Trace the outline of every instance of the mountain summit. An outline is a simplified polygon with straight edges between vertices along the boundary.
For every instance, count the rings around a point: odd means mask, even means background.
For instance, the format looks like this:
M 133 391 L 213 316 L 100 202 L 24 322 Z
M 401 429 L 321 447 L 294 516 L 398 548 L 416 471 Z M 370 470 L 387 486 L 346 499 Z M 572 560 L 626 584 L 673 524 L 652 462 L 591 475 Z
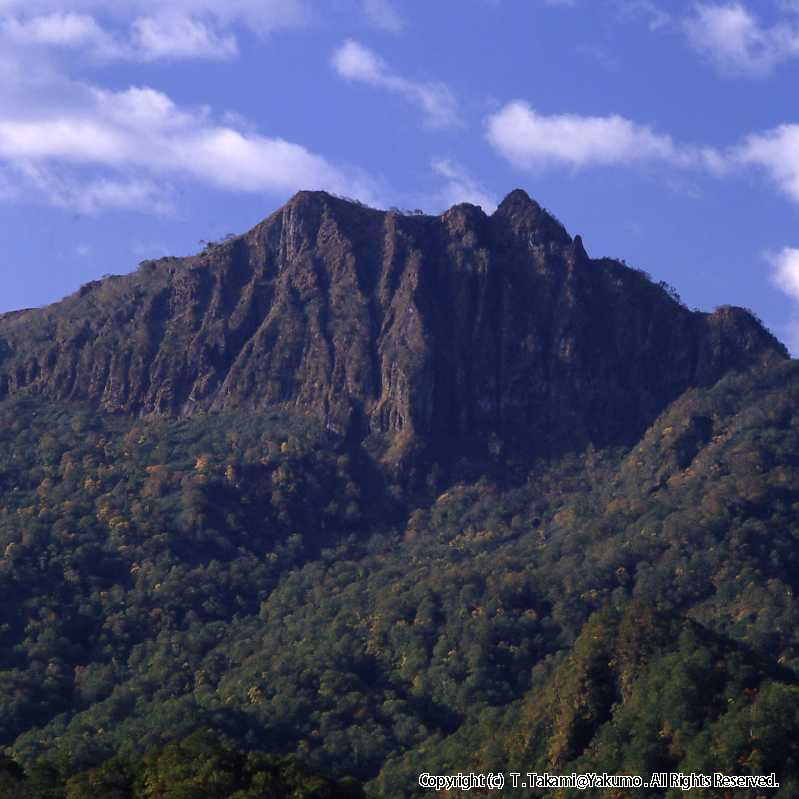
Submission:
M 0 398 L 26 391 L 61 399 L 84 399 L 115 413 L 186 415 L 200 409 L 294 407 L 316 415 L 336 430 L 403 438 L 457 436 L 482 430 L 510 431 L 597 445 L 634 440 L 667 404 L 690 386 L 712 384 L 726 372 L 788 357 L 784 347 L 745 309 L 724 307 L 711 314 L 690 311 L 641 272 L 609 259 L 592 260 L 556 219 L 518 189 L 509 194 L 490 217 L 473 205 L 459 204 L 437 217 L 378 211 L 320 192 L 301 192 L 248 233 L 208 247 L 196 256 L 146 261 L 131 275 L 94 281 L 54 306 L 0 315 Z

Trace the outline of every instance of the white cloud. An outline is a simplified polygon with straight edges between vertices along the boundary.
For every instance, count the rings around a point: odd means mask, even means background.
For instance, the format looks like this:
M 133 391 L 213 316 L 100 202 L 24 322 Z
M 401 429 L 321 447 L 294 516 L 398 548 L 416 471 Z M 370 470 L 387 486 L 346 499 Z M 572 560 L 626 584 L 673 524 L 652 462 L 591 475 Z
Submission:
M 51 119 L 0 119 L 0 157 L 13 160 L 60 159 L 76 162 L 101 162 L 112 164 L 125 160 L 125 150 L 131 143 L 121 136 L 121 132 L 103 124 L 100 120 L 76 117 L 58 117 Z
M 336 71 L 343 78 L 362 81 L 378 86 L 385 79 L 387 72 L 386 65 L 378 55 L 369 49 L 352 40 L 347 40 L 333 55 L 333 64 Z
M 376 27 L 394 33 L 398 33 L 402 31 L 405 26 L 402 18 L 398 12 L 389 0 L 363 0 L 363 8 L 369 21 Z
M 697 7 L 694 15 L 685 22 L 685 30 L 694 46 L 725 70 L 755 74 L 765 74 L 783 61 L 799 56 L 799 25 L 787 17 L 771 27 L 765 27 L 740 1 L 722 4 L 702 4 Z
M 771 266 L 771 281 L 773 285 L 794 301 L 799 301 L 799 248 L 785 247 L 780 252 L 767 254 L 767 259 Z M 799 316 L 794 309 L 794 314 L 788 323 L 782 327 L 783 336 L 793 357 L 797 357 L 799 353 Z
M 88 13 L 123 22 L 142 17 L 158 17 L 166 11 L 177 16 L 213 19 L 224 25 L 240 24 L 258 32 L 265 32 L 283 27 L 307 22 L 311 15 L 306 0 L 170 0 L 168 4 L 158 0 L 123 0 L 112 4 L 105 0 L 70 0 L 69 5 L 73 13 Z M 64 11 L 64 0 L 0 0 L 0 12 L 7 16 L 32 16 Z
M 21 162 L 14 166 L 17 174 L 16 197 L 33 194 L 46 200 L 47 204 L 89 215 L 108 210 L 144 210 L 161 215 L 170 215 L 174 209 L 168 197 L 168 190 L 154 180 L 135 177 L 100 177 L 87 179 L 76 175 L 72 170 L 54 169 L 47 165 Z
M 470 203 L 481 207 L 485 213 L 490 214 L 496 209 L 497 203 L 496 199 L 486 192 L 473 177 L 471 177 L 461 165 L 449 159 L 437 159 L 432 162 L 433 171 L 445 179 L 445 184 L 443 188 L 435 197 L 436 206 L 447 208 L 460 203 Z
M 203 58 L 227 58 L 237 54 L 236 38 L 231 34 L 220 35 L 203 22 L 186 17 L 168 15 L 168 16 L 138 18 L 133 23 L 133 49 L 143 60 Z
M 772 267 L 772 283 L 788 296 L 795 300 L 799 300 L 799 248 L 785 247 L 780 251 L 768 257 Z
M 699 170 L 720 178 L 752 167 L 761 168 L 787 197 L 799 204 L 799 124 L 784 124 L 764 132 L 750 134 L 738 145 L 724 149 L 677 143 L 668 135 L 655 132 L 648 126 L 639 124 L 618 115 L 584 116 L 575 114 L 541 115 L 521 100 L 506 105 L 486 120 L 486 135 L 494 149 L 516 167 L 523 169 L 538 169 L 551 166 L 564 166 L 574 168 L 602 165 L 627 165 L 639 162 L 660 162 L 675 168 Z M 680 173 L 673 172 L 666 176 L 669 183 L 676 186 Z
M 517 168 L 532 170 L 561 166 L 575 169 L 594 166 L 630 165 L 638 163 L 661 163 L 684 169 L 699 169 L 720 177 L 729 172 L 735 165 L 729 154 L 715 148 L 675 143 L 670 136 L 616 114 L 593 116 L 574 114 L 541 115 L 524 101 L 517 100 L 507 104 L 486 119 L 486 137 L 495 150 Z
M 235 27 L 244 27 L 261 34 L 282 27 L 303 24 L 310 19 L 304 0 L 175 0 L 167 4 L 153 0 L 131 0 L 112 4 L 98 0 L 72 0 L 70 12 L 63 11 L 63 3 L 55 0 L 0 0 L 0 34 L 7 40 L 31 46 L 76 48 L 96 58 L 149 61 L 158 59 L 227 58 L 237 53 Z
M 769 131 L 747 137 L 743 145 L 734 152 L 733 157 L 739 163 L 763 167 L 782 191 L 794 201 L 799 203 L 799 124 L 783 124 Z
M 36 44 L 78 47 L 105 41 L 107 35 L 91 15 L 71 13 L 56 12 L 23 20 L 12 17 L 4 19 L 0 28 L 4 34 L 19 42 Z
M 165 196 L 164 188 L 153 181 L 134 178 L 123 180 L 103 178 L 94 181 L 64 184 L 61 198 L 63 207 L 80 210 L 85 213 L 95 213 L 109 209 L 125 209 L 148 210 L 161 215 L 171 214 L 174 209 L 172 204 Z
M 12 167 L 24 182 L 24 187 L 48 198 L 52 204 L 66 206 L 74 203 L 84 209 L 140 207 L 163 213 L 169 208 L 168 200 L 154 200 L 165 181 L 188 178 L 229 191 L 290 193 L 301 188 L 322 188 L 372 201 L 367 179 L 342 170 L 298 144 L 245 131 L 215 121 L 207 108 L 197 110 L 178 107 L 168 96 L 149 87 L 131 88 L 117 93 L 91 87 L 77 87 L 69 105 L 0 111 L 0 161 Z
M 357 170 L 341 168 L 299 144 L 263 134 L 234 114 L 215 114 L 208 108 L 179 106 L 166 94 L 146 85 L 115 92 L 67 78 L 70 61 L 54 55 L 61 48 L 98 57 L 144 61 L 167 58 L 224 57 L 236 54 L 235 24 L 261 33 L 277 26 L 304 22 L 304 0 L 173 0 L 167 12 L 152 0 L 132 0 L 114 5 L 93 0 L 72 0 L 67 14 L 55 0 L 0 0 L 0 198 L 47 203 L 93 213 L 106 208 L 135 208 L 167 214 L 174 205 L 175 185 L 191 181 L 229 191 L 288 194 L 302 188 L 323 188 L 374 203 L 371 181 Z
M 224 188 L 236 191 L 259 191 L 268 190 L 288 192 L 303 188 L 328 188 L 335 191 L 350 192 L 349 181 L 323 158 L 310 152 L 302 146 L 280 139 L 251 136 L 224 127 L 210 127 L 180 138 L 180 148 L 172 148 L 179 169 Z
M 524 168 L 532 168 L 556 164 L 580 167 L 593 164 L 608 165 L 645 160 L 679 161 L 685 158 L 677 149 L 669 136 L 655 133 L 647 126 L 638 124 L 618 115 L 600 116 L 582 116 L 573 114 L 541 115 L 523 101 L 510 102 L 487 120 L 487 138 L 494 148 L 514 165 Z
M 334 52 L 332 59 L 333 66 L 339 76 L 348 80 L 357 81 L 398 93 L 419 107 L 424 112 L 427 123 L 433 127 L 445 127 L 459 124 L 457 104 L 452 93 L 445 84 L 438 82 L 416 82 L 393 73 L 382 58 L 373 51 L 350 38 Z
M 222 34 L 215 31 L 210 23 L 186 16 L 168 14 L 135 18 L 131 23 L 125 35 L 113 35 L 105 29 L 91 15 L 54 13 L 22 20 L 9 18 L 2 23 L 1 33 L 18 44 L 78 49 L 102 60 L 122 60 L 139 61 L 228 58 L 237 54 L 236 38 L 230 33 Z

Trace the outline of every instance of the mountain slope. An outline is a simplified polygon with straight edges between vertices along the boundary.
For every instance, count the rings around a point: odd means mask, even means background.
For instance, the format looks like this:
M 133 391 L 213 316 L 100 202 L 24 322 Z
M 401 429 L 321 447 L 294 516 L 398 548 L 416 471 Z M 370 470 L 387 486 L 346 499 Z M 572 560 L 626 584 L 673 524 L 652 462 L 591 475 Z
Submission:
M 489 429 L 535 441 L 539 448 L 632 442 L 665 406 L 691 385 L 710 385 L 726 371 L 785 358 L 785 349 L 744 310 L 725 307 L 711 314 L 688 311 L 640 273 L 610 259 L 589 260 L 581 242 L 518 189 L 488 218 L 475 206 L 459 205 L 437 218 L 379 212 L 320 193 L 303 192 L 247 234 L 210 247 L 196 257 L 145 262 L 135 274 L 91 283 L 59 304 L 0 317 L 0 398 L 26 390 L 61 399 L 86 399 L 107 410 L 134 413 L 190 414 L 202 409 L 263 408 L 280 404 L 312 413 L 333 429 L 359 435 L 388 434 L 389 438 L 448 437 Z
M 784 742 L 799 735 L 799 367 L 749 313 L 740 309 L 692 313 L 642 274 L 614 261 L 588 259 L 579 242 L 521 192 L 512 192 L 492 217 L 460 205 L 438 218 L 385 214 L 318 193 L 303 193 L 251 232 L 191 258 L 146 263 L 134 275 L 96 282 L 54 306 L 0 317 L 0 748 L 0 799 L 5 785 L 39 785 L 30 796 L 62 799 L 57 783 L 80 791 L 141 765 L 174 764 L 192 781 L 179 741 L 199 729 L 214 728 L 227 744 L 200 770 L 246 786 L 259 756 L 231 754 L 246 749 L 296 757 L 313 772 L 359 778 L 374 797 L 418 796 L 417 774 L 537 768 L 620 771 L 724 768 L 739 774 L 778 768 L 785 798 L 799 785 L 799 754 Z M 410 472 L 375 456 L 427 447 Z M 276 775 L 306 779 L 284 760 Z
M 414 775 L 426 770 L 508 769 L 530 758 L 605 768 L 642 763 L 645 747 L 675 767 L 695 763 L 705 739 L 717 742 L 729 764 L 753 751 L 740 732 L 752 717 L 764 744 L 736 773 L 751 773 L 759 763 L 781 763 L 786 786 L 799 770 L 770 730 L 793 730 L 799 655 L 799 539 L 795 508 L 799 506 L 799 369 L 788 362 L 688 392 L 670 406 L 631 450 L 588 451 L 532 466 L 522 485 L 504 486 L 485 477 L 451 486 L 429 504 L 395 491 L 408 519 L 391 522 L 366 486 L 345 440 L 284 414 L 197 414 L 186 420 L 111 418 L 38 399 L 2 403 L 0 553 L 2 660 L 0 664 L 0 735 L 25 765 L 44 754 L 73 758 L 79 767 L 187 735 L 199 726 L 215 726 L 248 747 L 296 755 L 320 772 L 368 779 L 374 796 L 413 795 Z M 715 685 L 685 719 L 668 713 L 693 673 Z M 681 747 L 671 751 L 651 726 L 668 722 Z M 775 701 L 784 705 L 785 719 L 763 721 Z M 705 648 L 712 656 L 693 663 L 692 652 Z M 626 720 L 640 732 L 625 739 Z

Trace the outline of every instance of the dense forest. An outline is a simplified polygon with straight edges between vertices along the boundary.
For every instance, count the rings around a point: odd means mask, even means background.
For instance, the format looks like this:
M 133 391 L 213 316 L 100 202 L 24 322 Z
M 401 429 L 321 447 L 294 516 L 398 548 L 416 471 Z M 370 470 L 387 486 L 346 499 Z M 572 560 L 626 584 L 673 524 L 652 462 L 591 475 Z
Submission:
M 0 403 L 0 741 L 0 795 L 11 797 L 185 797 L 358 796 L 357 780 L 371 797 L 416 796 L 419 772 L 552 771 L 776 773 L 786 799 L 799 792 L 799 365 L 788 362 L 725 377 L 710 387 L 690 389 L 669 405 L 635 446 L 582 450 L 509 464 L 499 439 L 485 449 L 494 459 L 472 474 L 444 444 L 425 453 L 425 481 L 409 483 L 377 462 L 369 451 L 308 417 L 287 411 L 202 413 L 182 419 L 97 414 L 90 406 L 21 394 Z
M 38 763 L 26 772 L 10 759 L 0 756 L 0 795 L 22 799 L 148 799 L 155 797 L 162 799 L 217 799 L 222 796 L 237 799 L 364 799 L 361 787 L 352 778 L 337 782 L 308 772 L 290 758 L 280 758 L 255 752 L 241 753 L 224 744 L 217 736 L 206 730 L 199 730 L 186 739 L 171 742 L 162 748 L 134 757 L 117 756 L 92 769 L 72 774 L 68 763 Z

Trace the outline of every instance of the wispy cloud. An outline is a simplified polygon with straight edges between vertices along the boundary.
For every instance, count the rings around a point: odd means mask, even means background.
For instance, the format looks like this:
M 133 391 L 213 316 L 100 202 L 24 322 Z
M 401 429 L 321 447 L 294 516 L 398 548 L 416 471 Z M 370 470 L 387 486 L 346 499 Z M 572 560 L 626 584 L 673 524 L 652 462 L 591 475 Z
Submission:
M 228 58 L 237 54 L 236 39 L 231 33 L 221 34 L 215 31 L 206 23 L 189 17 L 174 15 L 162 15 L 157 17 L 143 17 L 134 21 L 132 28 L 132 38 L 133 52 L 145 60 L 165 59 L 170 60 L 197 58 Z
M 778 9 L 776 21 L 768 25 L 752 10 L 768 4 L 746 3 L 741 0 L 700 0 L 688 3 L 691 12 L 686 13 L 679 8 L 681 4 L 659 0 L 595 0 L 596 4 L 602 3 L 619 21 L 644 21 L 651 32 L 663 29 L 682 30 L 694 48 L 725 72 L 755 75 L 767 74 L 780 64 L 799 55 L 799 2 L 795 0 L 772 0 Z M 541 0 L 547 5 L 568 7 L 577 5 L 578 0 Z M 589 0 L 581 0 L 588 6 Z
M 403 19 L 390 0 L 363 0 L 363 8 L 368 20 L 376 27 L 394 33 L 399 33 L 404 29 L 405 24 Z
M 168 188 L 152 179 L 137 177 L 88 177 L 84 175 L 78 176 L 70 169 L 61 169 L 28 161 L 16 162 L 13 168 L 15 173 L 14 186 L 16 198 L 34 195 L 46 200 L 47 204 L 83 214 L 90 215 L 109 210 L 143 210 L 163 216 L 170 215 L 174 212 Z
M 164 14 L 157 17 L 141 17 L 134 20 L 126 36 L 114 35 L 100 26 L 92 15 L 57 12 L 24 20 L 8 18 L 1 24 L 0 32 L 17 44 L 67 48 L 90 53 L 93 57 L 105 60 L 125 60 L 138 61 L 229 58 L 237 53 L 236 39 L 232 34 L 221 35 L 205 22 L 174 14 Z
M 701 4 L 696 7 L 694 14 L 685 21 L 685 30 L 694 47 L 708 57 L 723 70 L 754 75 L 766 74 L 782 62 L 799 56 L 799 23 L 796 17 L 796 8 L 785 4 L 786 15 L 772 27 L 765 26 L 740 2 L 719 4 Z
M 437 207 L 449 208 L 453 205 L 465 202 L 480 206 L 486 214 L 493 213 L 497 205 L 496 199 L 492 196 L 458 163 L 450 159 L 435 159 L 432 163 L 432 167 L 435 173 L 445 179 L 444 187 L 435 196 L 434 201 Z
M 72 47 L 93 46 L 106 46 L 110 44 L 110 38 L 91 15 L 68 12 L 55 12 L 24 19 L 6 17 L 0 25 L 0 30 L 11 39 L 24 43 Z
M 444 127 L 456 125 L 459 121 L 456 99 L 448 87 L 440 82 L 420 82 L 408 79 L 393 72 L 377 53 L 354 40 L 349 39 L 333 53 L 332 64 L 338 75 L 344 79 L 360 82 L 397 93 L 421 109 L 428 124 L 433 127 Z
M 161 59 L 176 60 L 194 58 L 216 59 L 232 57 L 237 51 L 235 27 L 244 27 L 261 34 L 282 27 L 301 24 L 308 20 L 309 14 L 301 0 L 232 0 L 226 3 L 219 0 L 176 0 L 168 5 L 152 0 L 129 0 L 123 3 L 110 4 L 96 0 L 73 0 L 71 11 L 64 11 L 63 3 L 52 0 L 4 0 L 0 5 L 0 36 L 19 45 L 68 48 L 104 60 L 117 59 L 147 61 Z
M 602 1 L 609 11 L 622 21 L 642 19 L 646 22 L 651 31 L 662 27 L 671 21 L 671 15 L 665 9 L 662 4 L 653 0 L 582 0 L 583 5 L 592 5 Z M 578 6 L 580 0 L 540 0 L 546 5 L 553 7 L 560 7 L 569 8 Z
M 306 0 L 170 0 L 169 4 L 158 0 L 122 0 L 116 3 L 110 3 L 105 0 L 71 0 L 68 4 L 74 12 L 101 14 L 110 20 L 122 21 L 145 16 L 156 16 L 165 10 L 171 13 L 194 17 L 214 18 L 223 24 L 240 23 L 254 30 L 264 32 L 281 27 L 306 21 L 311 13 Z M 33 16 L 64 11 L 65 0 L 1 0 L 0 9 L 4 14 Z
M 662 4 L 653 0 L 612 0 L 613 5 L 618 13 L 622 18 L 635 19 L 642 19 L 646 21 L 648 28 L 652 31 L 662 28 L 671 22 L 672 17 Z

